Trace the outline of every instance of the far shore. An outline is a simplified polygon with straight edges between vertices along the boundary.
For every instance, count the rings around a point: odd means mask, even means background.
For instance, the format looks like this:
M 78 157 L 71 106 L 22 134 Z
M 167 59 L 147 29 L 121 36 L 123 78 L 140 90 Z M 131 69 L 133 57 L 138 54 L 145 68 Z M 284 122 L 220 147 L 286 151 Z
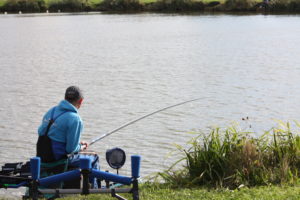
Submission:
M 0 12 L 0 17 L 1 15 L 6 16 L 4 15 L 11 16 L 23 16 L 21 15 L 28 16 L 51 16 L 78 15 L 93 15 L 108 14 L 115 15 L 113 14 L 122 15 L 129 15 L 150 14 L 155 14 L 176 15 L 187 15 L 194 16 L 192 15 L 204 16 L 209 15 L 216 16 L 221 15 L 245 16 L 250 15 L 248 16 L 259 15 L 294 15 L 296 16 L 300 14 L 300 12 L 295 13 L 295 12 L 289 13 L 291 12 L 272 12 L 268 13 L 260 12 L 238 12 L 230 11 L 232 12 L 222 11 L 217 11 L 213 12 L 205 11 L 193 12 L 189 11 L 181 12 L 176 12 L 162 11 L 158 12 L 150 11 L 78 11 L 70 12 L 72 11 L 65 12 L 59 11 L 61 12 L 24 12 L 20 11 L 22 12 Z
M 0 0 L 0 13 L 5 14 L 41 13 L 91 13 L 95 12 L 116 13 L 140 13 L 144 12 L 159 13 L 207 14 L 296 14 L 300 13 L 300 1 L 294 0 L 250 0 L 182 0 Z

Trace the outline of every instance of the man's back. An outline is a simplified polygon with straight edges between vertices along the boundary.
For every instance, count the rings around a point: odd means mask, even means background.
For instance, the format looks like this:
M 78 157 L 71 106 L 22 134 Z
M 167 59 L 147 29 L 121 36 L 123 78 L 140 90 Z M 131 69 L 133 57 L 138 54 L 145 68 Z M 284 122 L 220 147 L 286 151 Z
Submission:
M 52 108 L 47 112 L 43 118 L 42 124 L 40 126 L 38 130 L 39 136 L 44 135 L 51 118 L 56 119 L 54 118 L 58 117 L 54 122 L 50 128 L 48 132 L 48 136 L 52 141 L 52 147 L 55 158 L 59 158 L 63 155 L 77 152 L 81 149 L 80 140 L 81 133 L 83 129 L 83 124 L 78 112 L 77 108 L 67 101 L 63 100 L 56 106 Z
M 78 109 L 82 106 L 83 96 L 81 90 L 75 86 L 71 86 L 67 88 L 65 95 L 65 100 L 61 101 L 58 105 L 52 108 L 44 115 L 43 120 L 38 130 L 39 138 L 37 144 L 37 156 L 41 157 L 43 162 L 52 162 L 66 157 L 67 154 L 72 154 L 67 157 L 69 166 L 75 167 L 79 167 L 79 162 L 82 156 L 91 159 L 92 163 L 92 168 L 99 169 L 99 159 L 96 154 L 88 155 L 83 155 L 78 152 L 84 150 L 88 147 L 88 143 L 80 140 L 81 135 L 83 128 L 83 123 L 78 113 Z M 97 188 L 97 181 L 94 177 L 91 181 L 94 188 Z

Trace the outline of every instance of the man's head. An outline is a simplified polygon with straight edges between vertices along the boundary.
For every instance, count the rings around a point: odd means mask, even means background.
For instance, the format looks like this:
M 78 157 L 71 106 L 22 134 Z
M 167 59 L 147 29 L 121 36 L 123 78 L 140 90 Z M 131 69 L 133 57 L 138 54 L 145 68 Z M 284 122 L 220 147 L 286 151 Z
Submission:
M 67 88 L 65 94 L 65 100 L 66 100 L 76 107 L 77 108 L 79 109 L 82 103 L 83 99 L 83 95 L 81 90 L 76 86 L 71 86 Z

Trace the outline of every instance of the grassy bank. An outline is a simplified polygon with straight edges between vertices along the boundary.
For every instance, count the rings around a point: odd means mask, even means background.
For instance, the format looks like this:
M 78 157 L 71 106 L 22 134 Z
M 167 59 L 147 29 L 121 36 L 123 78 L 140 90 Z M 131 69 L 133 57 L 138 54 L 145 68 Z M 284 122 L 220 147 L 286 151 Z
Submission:
M 260 134 L 243 131 L 235 127 L 230 127 L 225 129 L 215 128 L 208 132 L 194 132 L 198 135 L 189 142 L 189 148 L 177 147 L 182 156 L 181 162 L 177 162 L 169 169 L 164 172 L 158 174 L 157 178 L 161 178 L 167 183 L 173 187 L 181 187 L 206 186 L 220 188 L 237 188 L 242 185 L 251 186 L 286 184 L 298 184 L 300 181 L 300 144 L 299 123 L 292 124 L 288 123 L 280 123 L 277 127 Z M 292 130 L 291 126 L 296 127 Z
M 75 12 L 90 11 L 129 12 L 127 11 L 136 12 L 203 12 L 242 12 L 275 13 L 279 12 L 284 13 L 300 13 L 300 0 L 272 0 L 265 4 L 263 0 L 0 0 L 0 12 L 16 13 L 20 11 L 25 13 L 26 12 L 32 13 L 33 12 L 44 12 L 47 10 L 51 12 Z
M 169 187 L 162 186 L 156 185 L 142 185 L 140 188 L 140 199 L 143 200 L 226 200 L 279 200 L 300 200 L 300 186 L 268 186 L 249 188 L 244 188 L 233 190 L 220 189 L 216 190 L 211 190 L 203 188 L 189 188 L 173 189 Z M 116 199 L 107 194 L 99 195 L 92 194 L 87 196 L 74 195 L 63 198 L 59 198 L 58 200 L 117 200 Z M 123 196 L 130 200 L 133 197 L 127 194 L 120 195 Z M 9 198 L 0 198 L 0 200 L 9 200 Z
M 0 7 L 3 7 L 5 5 L 6 1 L 7 0 L 0 0 Z
M 157 174 L 151 182 L 143 184 L 140 188 L 141 199 L 162 200 L 187 199 L 192 200 L 205 199 L 209 200 L 214 199 L 264 199 L 268 200 L 283 199 L 300 199 L 300 123 L 293 124 L 280 122 L 278 126 L 271 129 L 261 134 L 239 129 L 235 126 L 223 129 L 219 128 L 214 128 L 207 132 L 197 131 L 193 133 L 197 135 L 188 143 L 187 148 L 177 145 L 178 153 L 182 153 L 182 158 L 176 162 L 167 170 Z M 100 195 L 93 195 L 86 199 L 98 199 Z M 107 194 L 103 199 L 113 199 Z M 78 196 L 77 199 L 83 199 L 83 197 Z M 124 195 L 130 199 L 130 195 Z
M 181 189 L 174 189 L 167 187 L 162 186 L 158 187 L 149 185 L 145 185 L 141 187 L 140 194 L 140 199 L 145 200 L 200 200 L 224 200 L 222 199 L 231 200 L 251 200 L 255 199 L 260 200 L 300 200 L 300 187 L 282 186 L 273 186 L 257 187 L 249 189 L 250 188 L 242 188 L 238 190 L 210 190 L 201 188 Z M 64 198 L 60 198 L 66 200 L 94 200 L 98 199 L 105 200 L 113 200 L 116 198 L 113 198 L 108 195 L 91 195 L 87 196 L 75 196 Z M 133 198 L 129 195 L 121 195 L 130 199 Z

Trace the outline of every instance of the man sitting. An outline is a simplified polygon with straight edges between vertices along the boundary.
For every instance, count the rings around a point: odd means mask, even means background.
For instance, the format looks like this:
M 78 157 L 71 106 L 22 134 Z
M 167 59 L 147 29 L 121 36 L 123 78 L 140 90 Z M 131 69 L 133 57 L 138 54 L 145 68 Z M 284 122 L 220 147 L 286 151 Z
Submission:
M 37 156 L 41 157 L 42 162 L 47 163 L 54 162 L 64 158 L 68 158 L 68 166 L 79 167 L 79 161 L 81 157 L 87 157 L 91 159 L 93 169 L 99 169 L 99 157 L 95 154 L 81 154 L 80 151 L 86 150 L 88 146 L 88 142 L 80 141 L 81 134 L 83 130 L 83 123 L 78 113 L 78 109 L 82 106 L 83 98 L 82 92 L 77 86 L 71 86 L 66 89 L 65 95 L 65 99 L 60 102 L 57 106 L 51 108 L 44 116 L 41 124 L 38 129 L 38 133 L 39 137 L 37 144 Z M 93 188 L 97 188 L 97 180 L 91 180 Z

